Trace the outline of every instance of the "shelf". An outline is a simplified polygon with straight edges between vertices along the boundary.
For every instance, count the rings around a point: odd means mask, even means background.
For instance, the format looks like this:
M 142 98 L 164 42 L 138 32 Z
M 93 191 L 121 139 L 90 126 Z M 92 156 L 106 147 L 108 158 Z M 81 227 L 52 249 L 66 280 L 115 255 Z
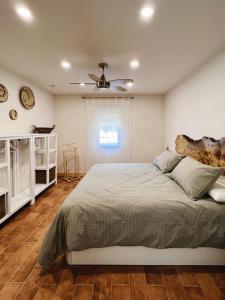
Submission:
M 35 149 L 35 152 L 40 154 L 47 153 L 48 150 L 42 149 Z
M 39 138 L 42 137 L 40 138 L 47 137 L 55 137 L 56 135 L 56 133 L 34 133 L 31 135 L 35 138 Z
M 0 224 L 4 222 L 5 220 L 9 218 L 11 214 L 7 213 L 3 218 L 0 218 Z
M 13 212 L 17 210 L 30 201 L 32 197 L 30 192 L 29 189 L 24 191 L 16 195 L 17 196 L 12 197 L 11 202 L 11 212 Z
M 40 193 L 46 189 L 56 181 L 56 179 L 53 180 L 53 181 L 47 184 L 35 184 L 35 196 L 39 195 Z
M 51 148 L 53 149 L 49 149 L 49 151 L 50 153 L 55 152 L 56 152 L 56 148 Z
M 53 149 L 49 149 L 49 151 L 46 149 L 35 149 L 35 152 L 38 153 L 42 154 L 45 153 L 50 152 L 48 153 L 56 152 L 56 148 L 51 148 Z
M 56 165 L 55 163 L 51 163 L 53 164 L 49 164 L 48 168 L 47 165 L 39 165 L 35 167 L 35 170 L 45 170 L 50 169 L 57 166 Z
M 36 196 L 46 189 L 48 186 L 48 184 L 35 184 L 35 196 Z
M 12 139 L 21 139 L 28 138 L 32 138 L 33 134 L 29 134 L 29 133 L 27 134 L 21 134 L 5 135 L 1 135 L 1 140 Z
M 0 163 L 0 168 L 3 168 L 8 167 L 8 163 Z
M 50 182 L 49 185 L 49 186 L 56 182 L 56 178 Z
M 1 188 L 0 186 L 0 196 L 5 194 L 9 191 L 5 188 Z

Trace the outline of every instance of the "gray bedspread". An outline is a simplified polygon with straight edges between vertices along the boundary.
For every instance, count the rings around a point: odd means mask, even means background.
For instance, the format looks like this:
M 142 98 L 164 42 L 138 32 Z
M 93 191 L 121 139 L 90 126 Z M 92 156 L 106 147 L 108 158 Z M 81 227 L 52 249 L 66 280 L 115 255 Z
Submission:
M 225 248 L 225 205 L 216 203 L 209 197 L 196 201 L 191 200 L 177 184 L 162 173 L 153 164 L 120 163 L 122 164 L 100 164 L 93 166 L 84 178 L 65 201 L 50 227 L 43 243 L 39 257 L 40 264 L 46 269 L 50 267 L 56 256 L 64 252 L 74 250 L 83 250 L 89 248 L 103 247 L 119 245 L 124 246 L 144 246 L 154 248 L 187 247 L 185 248 L 208 247 Z

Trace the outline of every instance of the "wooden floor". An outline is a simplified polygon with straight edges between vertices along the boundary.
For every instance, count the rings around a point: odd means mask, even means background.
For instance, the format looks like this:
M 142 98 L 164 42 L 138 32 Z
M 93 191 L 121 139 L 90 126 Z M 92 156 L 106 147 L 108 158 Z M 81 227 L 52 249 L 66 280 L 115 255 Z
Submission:
M 171 266 L 155 267 L 150 267 L 139 266 L 135 267 L 119 266 L 102 266 L 91 266 L 71 267 L 67 266 L 64 256 L 59 257 L 56 262 L 51 273 L 46 273 L 37 262 L 37 256 L 43 236 L 49 225 L 64 199 L 69 194 L 76 184 L 74 183 L 66 183 L 60 180 L 58 185 L 51 188 L 40 196 L 36 203 L 33 207 L 27 206 L 0 228 L 0 299 L 19 299 L 24 300 L 28 299 L 43 300 L 57 299 L 108 300 L 130 300 L 191 299 L 195 300 L 206 299 L 212 300 L 221 299 L 225 299 L 225 267 L 175 267 Z

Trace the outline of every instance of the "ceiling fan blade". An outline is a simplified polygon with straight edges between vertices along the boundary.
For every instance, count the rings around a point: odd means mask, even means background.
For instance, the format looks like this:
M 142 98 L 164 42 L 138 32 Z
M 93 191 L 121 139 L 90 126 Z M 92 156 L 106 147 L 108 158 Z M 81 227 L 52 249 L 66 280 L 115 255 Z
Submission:
M 128 90 L 123 87 L 115 85 L 114 85 L 110 87 L 115 90 L 124 92 Z
M 113 80 L 110 80 L 110 84 L 115 85 L 124 85 L 129 83 L 129 82 L 133 83 L 134 81 L 131 79 L 117 79 Z
M 101 79 L 100 78 L 93 74 L 88 74 L 89 77 L 93 80 L 97 82 Z
M 88 85 L 95 85 L 95 83 L 85 83 L 81 82 L 83 83 L 74 82 L 70 82 L 69 84 L 74 85 L 83 85 L 81 84 Z

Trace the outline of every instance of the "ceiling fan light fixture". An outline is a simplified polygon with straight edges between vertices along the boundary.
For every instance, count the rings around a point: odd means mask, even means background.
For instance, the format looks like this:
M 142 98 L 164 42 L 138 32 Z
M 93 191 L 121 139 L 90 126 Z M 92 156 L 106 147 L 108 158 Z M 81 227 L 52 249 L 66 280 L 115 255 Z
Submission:
M 127 82 L 127 87 L 132 87 L 133 86 L 133 82 L 132 81 L 128 81 L 130 82 Z
M 127 87 L 131 87 L 133 84 L 133 79 L 129 78 L 124 78 L 109 80 L 106 77 L 104 73 L 105 69 L 107 69 L 108 65 L 107 63 L 101 63 L 100 62 L 99 67 L 101 69 L 102 73 L 100 77 L 90 73 L 88 75 L 92 82 L 70 82 L 70 84 L 77 85 L 81 87 L 92 85 L 94 85 L 94 91 L 105 91 L 110 90 L 108 89 L 115 90 L 121 92 L 125 92 L 128 90 L 123 86 L 127 84 Z

